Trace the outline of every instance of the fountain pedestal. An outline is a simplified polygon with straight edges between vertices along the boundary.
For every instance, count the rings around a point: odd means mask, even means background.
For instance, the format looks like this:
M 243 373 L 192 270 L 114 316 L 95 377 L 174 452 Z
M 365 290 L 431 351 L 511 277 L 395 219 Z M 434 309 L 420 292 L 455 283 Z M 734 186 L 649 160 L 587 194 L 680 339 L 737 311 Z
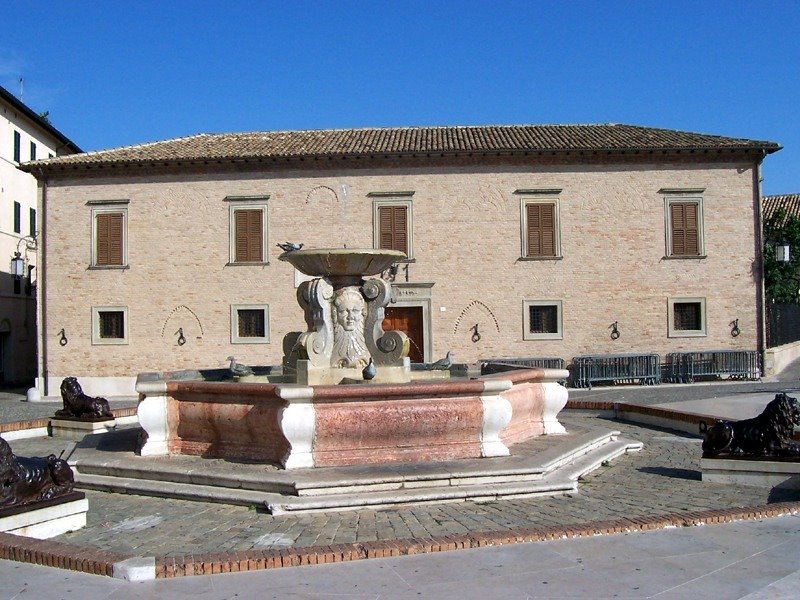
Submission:
M 397 261 L 405 258 L 405 254 L 391 250 L 313 249 L 286 252 L 278 258 L 290 263 L 300 271 L 315 278 L 300 285 L 297 292 L 298 302 L 303 310 L 308 331 L 300 335 L 290 357 L 284 362 L 297 367 L 297 383 L 308 385 L 338 384 L 344 380 L 355 381 L 367 379 L 363 371 L 373 363 L 376 372 L 369 379 L 385 383 L 402 383 L 410 381 L 409 342 L 405 333 L 396 331 L 384 332 L 382 328 L 386 306 L 391 300 L 391 285 L 382 279 L 363 279 L 379 274 Z

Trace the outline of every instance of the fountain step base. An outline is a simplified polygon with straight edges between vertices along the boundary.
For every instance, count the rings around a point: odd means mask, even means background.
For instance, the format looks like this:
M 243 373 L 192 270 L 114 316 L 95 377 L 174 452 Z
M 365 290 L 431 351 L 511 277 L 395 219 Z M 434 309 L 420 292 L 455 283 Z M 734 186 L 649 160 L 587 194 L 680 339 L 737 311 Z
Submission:
M 608 461 L 641 448 L 641 443 L 617 437 L 619 432 L 606 429 L 572 427 L 572 434 L 542 437 L 514 446 L 512 456 L 487 459 L 470 459 L 420 463 L 303 469 L 288 472 L 269 465 L 182 456 L 152 458 L 134 456 L 131 451 L 137 429 L 86 437 L 69 457 L 79 488 L 261 507 L 274 514 L 347 510 L 457 501 L 491 501 L 496 499 L 572 493 L 576 490 L 578 478 Z

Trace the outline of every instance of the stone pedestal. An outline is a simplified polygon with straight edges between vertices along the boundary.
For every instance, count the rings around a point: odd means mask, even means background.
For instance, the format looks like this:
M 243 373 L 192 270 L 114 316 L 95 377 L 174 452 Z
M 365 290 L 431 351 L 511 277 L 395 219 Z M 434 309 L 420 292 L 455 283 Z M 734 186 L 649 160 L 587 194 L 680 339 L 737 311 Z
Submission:
M 52 437 L 56 438 L 72 440 L 82 440 L 85 435 L 104 433 L 114 430 L 116 427 L 116 419 L 107 419 L 95 421 L 84 421 L 76 419 L 52 418 L 51 423 Z
M 57 498 L 31 504 L 4 508 L 0 508 L 0 531 L 13 534 L 40 539 L 46 539 L 85 527 L 88 508 L 88 501 L 82 492 L 73 492 L 67 495 Z
M 703 481 L 714 483 L 734 484 L 772 488 L 777 487 L 784 489 L 800 489 L 800 462 L 790 461 L 780 461 L 765 459 L 750 460 L 735 458 L 703 458 L 700 462 Z

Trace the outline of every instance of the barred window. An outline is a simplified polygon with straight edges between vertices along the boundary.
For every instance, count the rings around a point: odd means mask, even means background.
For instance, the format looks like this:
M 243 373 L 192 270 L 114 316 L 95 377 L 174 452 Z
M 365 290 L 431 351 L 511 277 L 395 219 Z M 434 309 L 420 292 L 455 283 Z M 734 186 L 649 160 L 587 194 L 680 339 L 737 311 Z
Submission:
M 121 306 L 103 306 L 99 307 L 92 307 L 92 345 L 124 345 L 128 343 L 128 311 L 127 307 Z
M 269 305 L 231 305 L 230 319 L 231 329 L 231 344 L 260 344 L 269 343 Z
M 263 338 L 265 334 L 265 330 L 264 311 L 260 309 L 240 309 L 238 312 L 238 336 L 241 338 Z
M 706 335 L 706 303 L 705 298 L 670 298 L 668 301 L 668 337 L 701 337 Z
M 545 306 L 529 306 L 530 313 L 529 318 L 529 329 L 531 333 L 558 333 L 557 307 L 553 305 L 547 305 Z
M 99 313 L 99 330 L 100 338 L 105 339 L 124 339 L 124 312 L 120 311 L 104 311 Z
M 525 300 L 523 304 L 524 310 L 524 321 L 523 340 L 532 340 L 563 339 L 562 320 L 562 302 L 558 300 L 543 300 L 529 301 Z

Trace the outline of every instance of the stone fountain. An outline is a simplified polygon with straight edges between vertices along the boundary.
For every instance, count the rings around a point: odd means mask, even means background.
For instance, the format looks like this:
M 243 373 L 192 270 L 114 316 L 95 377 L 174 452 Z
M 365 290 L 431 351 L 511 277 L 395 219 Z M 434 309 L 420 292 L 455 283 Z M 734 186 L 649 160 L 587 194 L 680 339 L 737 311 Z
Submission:
M 405 383 L 410 381 L 409 342 L 405 334 L 399 331 L 383 332 L 384 309 L 391 300 L 391 284 L 379 278 L 363 279 L 377 275 L 399 260 L 407 258 L 402 252 L 389 250 L 302 249 L 283 253 L 279 259 L 290 263 L 298 270 L 315 278 L 301 284 L 297 291 L 298 302 L 303 309 L 308 330 L 300 336 L 288 362 L 296 367 L 296 383 L 309 385 L 324 384 L 354 383 L 364 380 L 363 372 L 372 360 L 376 368 L 373 383 Z
M 136 388 L 140 395 L 138 415 L 144 434 L 139 451 L 144 456 L 180 454 L 271 463 L 287 469 L 383 463 L 393 463 L 507 456 L 511 445 L 544 434 L 565 433 L 556 416 L 568 400 L 566 389 L 557 383 L 569 375 L 565 370 L 530 369 L 473 378 L 417 379 L 410 370 L 407 337 L 400 331 L 383 332 L 384 307 L 391 301 L 391 284 L 373 277 L 406 256 L 396 251 L 367 249 L 304 249 L 284 253 L 279 257 L 313 278 L 298 287 L 298 301 L 303 310 L 308 330 L 298 337 L 279 374 L 245 377 L 237 381 L 209 381 L 198 371 L 140 374 Z M 366 383 L 366 367 L 375 366 L 374 376 Z

